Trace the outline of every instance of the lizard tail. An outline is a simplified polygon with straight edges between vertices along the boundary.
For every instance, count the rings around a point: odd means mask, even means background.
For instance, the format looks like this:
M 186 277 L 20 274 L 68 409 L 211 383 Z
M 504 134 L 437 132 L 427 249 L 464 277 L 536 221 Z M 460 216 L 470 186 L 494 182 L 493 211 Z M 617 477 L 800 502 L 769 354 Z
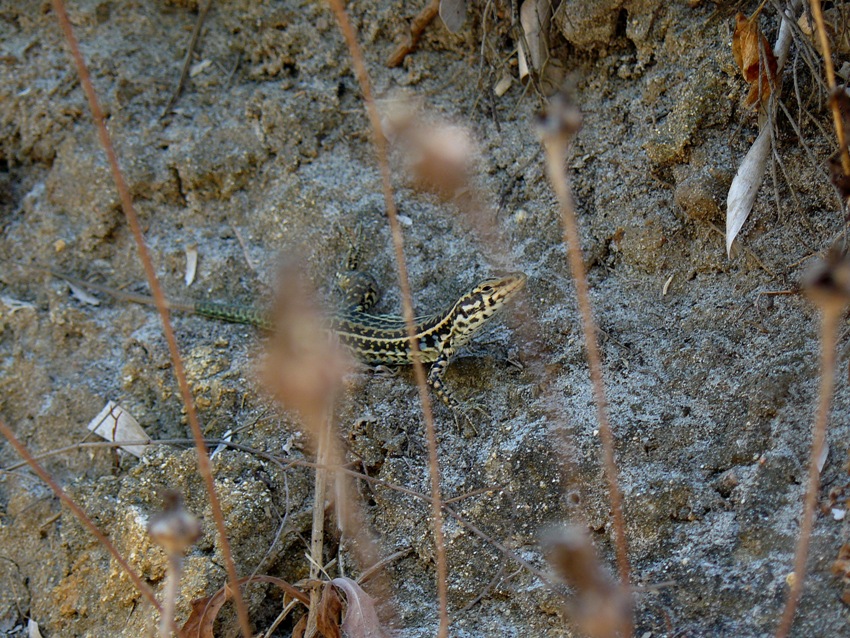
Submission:
M 46 267 L 9 262 L 5 260 L 0 260 L 9 263 L 14 263 L 15 266 L 48 274 L 54 277 L 65 281 L 75 286 L 103 293 L 115 299 L 143 305 L 156 306 L 154 298 L 150 296 L 132 293 L 78 278 Z M 190 313 L 196 313 L 195 304 L 174 301 L 166 298 L 165 303 L 167 309 Z

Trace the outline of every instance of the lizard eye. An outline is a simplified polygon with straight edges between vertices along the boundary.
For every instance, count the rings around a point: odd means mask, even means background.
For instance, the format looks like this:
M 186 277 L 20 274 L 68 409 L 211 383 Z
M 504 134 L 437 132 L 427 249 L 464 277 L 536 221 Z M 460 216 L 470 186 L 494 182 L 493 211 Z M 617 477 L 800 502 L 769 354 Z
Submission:
M 481 292 L 490 294 L 489 293 L 493 292 L 493 288 L 492 286 L 488 284 L 481 287 Z

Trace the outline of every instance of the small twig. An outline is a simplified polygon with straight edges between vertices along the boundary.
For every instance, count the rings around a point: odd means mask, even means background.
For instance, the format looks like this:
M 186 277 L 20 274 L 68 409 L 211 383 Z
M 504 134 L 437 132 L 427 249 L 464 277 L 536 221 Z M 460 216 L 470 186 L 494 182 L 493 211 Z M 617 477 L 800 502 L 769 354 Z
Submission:
M 274 635 L 275 631 L 279 626 L 300 602 L 297 600 L 291 600 L 284 608 L 275 620 L 271 625 L 268 630 L 261 634 L 259 638 L 270 638 Z
M 475 496 L 501 490 L 507 486 L 503 484 L 504 485 L 498 485 L 476 489 L 469 492 L 464 493 L 457 496 L 445 499 L 444 504 L 448 505 Z
M 308 426 L 309 430 L 317 433 L 317 462 L 320 466 L 315 470 L 314 495 L 310 552 L 310 578 L 317 581 L 321 576 L 321 567 L 323 563 L 324 533 L 325 504 L 327 491 L 329 471 L 328 467 L 331 456 L 331 434 L 333 423 L 329 410 L 323 423 L 316 423 Z M 310 602 L 305 637 L 310 638 L 318 634 L 317 621 L 322 592 L 320 587 L 313 587 L 310 591 Z
M 766 266 L 754 251 L 745 246 L 739 244 L 740 249 L 749 256 L 768 274 L 772 277 L 776 277 L 776 273 Z M 725 238 L 726 233 L 711 221 L 707 221 L 708 226 Z
M 250 270 L 256 274 L 257 270 L 255 265 L 249 254 L 246 243 L 237 227 L 233 224 L 231 224 L 231 228 L 243 252 L 243 256 Z
M 131 229 L 156 307 L 161 317 L 163 330 L 172 360 L 173 370 L 186 411 L 186 415 L 195 441 L 199 470 L 209 495 L 211 510 L 219 537 L 219 542 L 233 594 L 241 631 L 245 638 L 249 638 L 252 634 L 247 610 L 239 588 L 239 579 L 233 559 L 219 499 L 216 492 L 208 453 L 192 395 L 186 377 L 185 370 L 170 320 L 165 296 L 157 278 L 128 186 L 118 163 L 117 156 L 105 123 L 105 118 L 62 0 L 53 0 L 54 8 L 75 62 L 82 86 L 87 98 L 101 144 L 106 154 L 127 222 Z
M 413 551 L 412 547 L 408 547 L 408 548 L 398 551 L 387 557 L 363 571 L 357 579 L 357 584 L 362 584 L 366 582 L 376 574 L 389 564 L 404 557 Z
M 546 585 L 558 593 L 553 587 L 557 581 L 553 576 L 539 569 L 502 543 L 496 540 L 475 525 L 466 520 L 450 507 L 443 507 L 447 514 L 453 518 L 456 522 L 493 547 L 501 553 L 523 567 L 530 573 L 537 577 Z
M 467 612 L 480 602 L 500 581 L 505 570 L 505 564 L 502 563 L 494 576 L 479 593 L 477 596 L 461 609 L 461 613 Z
M 200 10 L 186 51 L 180 76 L 177 87 L 169 100 L 160 117 L 161 119 L 167 116 L 181 95 L 190 72 L 192 57 L 198 42 L 204 21 L 213 1 L 214 0 L 207 0 Z
M 388 59 L 386 64 L 390 69 L 399 66 L 404 60 L 406 56 L 414 51 L 422 35 L 427 27 L 439 13 L 440 0 L 430 0 L 426 6 L 413 20 L 410 25 L 409 34 L 404 35 L 404 40 L 395 50 Z
M 224 86 L 226 88 L 230 86 L 233 79 L 241 63 L 241 52 L 237 54 L 237 55 L 233 65 L 225 81 Z

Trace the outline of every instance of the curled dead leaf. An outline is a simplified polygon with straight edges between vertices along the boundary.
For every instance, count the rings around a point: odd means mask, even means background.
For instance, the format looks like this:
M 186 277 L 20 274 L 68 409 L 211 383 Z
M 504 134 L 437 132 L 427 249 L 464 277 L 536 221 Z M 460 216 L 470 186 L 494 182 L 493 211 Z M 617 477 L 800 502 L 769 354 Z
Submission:
M 336 588 L 327 582 L 323 588 L 316 616 L 316 627 L 324 638 L 342 638 L 342 631 L 340 625 L 343 606 Z
M 214 638 L 213 628 L 219 612 L 226 601 L 233 596 L 230 587 L 224 586 L 211 596 L 192 601 L 192 610 L 188 619 L 181 629 L 182 635 L 202 638 Z M 269 583 L 283 590 L 285 594 L 307 606 L 309 602 L 308 596 L 287 582 L 275 577 L 262 575 L 240 579 L 239 584 L 240 586 L 255 582 Z
M 727 256 L 731 258 L 733 253 L 733 245 L 739 233 L 751 211 L 757 194 L 763 180 L 771 148 L 770 126 L 772 125 L 772 118 L 768 117 L 768 122 L 764 125 L 757 138 L 742 162 L 731 185 L 727 196 L 726 239 Z
M 346 599 L 346 609 L 341 628 L 345 636 L 352 638 L 385 638 L 386 636 L 380 624 L 374 601 L 360 586 L 356 581 L 345 577 L 332 579 L 331 584 L 344 592 Z
M 748 18 L 739 12 L 736 16 L 736 24 L 732 42 L 732 50 L 736 63 L 741 70 L 743 77 L 752 86 L 745 102 L 749 106 L 753 105 L 760 101 L 765 102 L 771 93 L 771 85 L 776 83 L 778 65 L 776 57 L 768 41 L 759 29 L 758 20 L 759 11 Z

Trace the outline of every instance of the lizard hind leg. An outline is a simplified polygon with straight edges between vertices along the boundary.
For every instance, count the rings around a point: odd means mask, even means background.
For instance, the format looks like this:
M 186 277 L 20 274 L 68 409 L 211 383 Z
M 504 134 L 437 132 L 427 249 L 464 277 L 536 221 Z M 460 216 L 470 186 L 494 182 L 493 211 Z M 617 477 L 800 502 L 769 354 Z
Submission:
M 380 291 L 376 281 L 370 274 L 361 271 L 350 270 L 340 274 L 337 279 L 337 286 L 342 294 L 342 308 L 350 312 L 366 312 L 375 305 L 380 298 Z
M 366 312 L 379 301 L 381 294 L 380 288 L 374 278 L 365 271 L 360 270 L 361 253 L 363 244 L 363 234 L 362 227 L 359 223 L 354 233 L 348 231 L 349 249 L 343 268 L 337 273 L 336 285 L 342 294 L 342 309 L 348 312 Z

